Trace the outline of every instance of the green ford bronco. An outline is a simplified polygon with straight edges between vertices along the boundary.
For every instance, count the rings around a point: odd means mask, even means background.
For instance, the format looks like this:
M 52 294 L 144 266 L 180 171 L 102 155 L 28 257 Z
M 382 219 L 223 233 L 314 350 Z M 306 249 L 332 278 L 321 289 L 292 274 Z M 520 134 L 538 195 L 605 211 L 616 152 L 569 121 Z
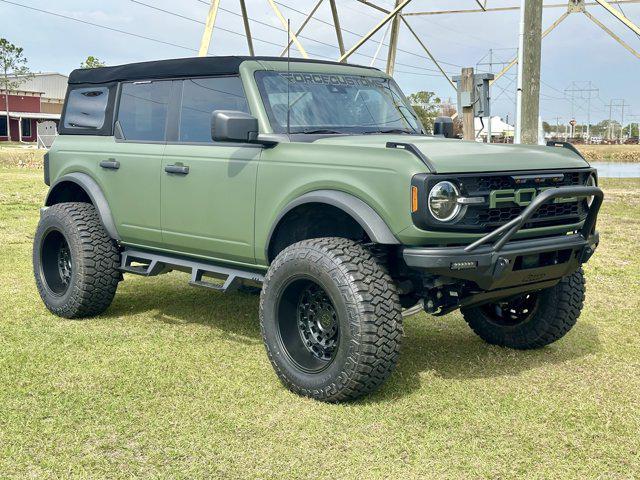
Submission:
M 399 358 L 404 316 L 423 310 L 432 315 L 443 315 L 458 309 L 475 333 L 488 343 L 519 349 L 539 348 L 558 340 L 573 327 L 583 306 L 585 283 L 581 268 L 597 247 L 596 217 L 603 198 L 594 169 L 568 143 L 545 146 L 486 145 L 427 134 L 394 79 L 376 69 L 323 61 L 236 56 L 178 59 L 74 71 L 70 76 L 59 136 L 45 158 L 44 178 L 50 187 L 34 239 L 33 266 L 38 289 L 47 309 L 63 318 L 81 318 L 99 314 L 109 307 L 124 273 L 152 276 L 176 270 L 190 274 L 189 284 L 223 292 L 241 289 L 260 292 L 259 319 L 267 354 L 280 380 L 292 391 L 324 401 L 345 401 L 372 392 L 391 374 Z

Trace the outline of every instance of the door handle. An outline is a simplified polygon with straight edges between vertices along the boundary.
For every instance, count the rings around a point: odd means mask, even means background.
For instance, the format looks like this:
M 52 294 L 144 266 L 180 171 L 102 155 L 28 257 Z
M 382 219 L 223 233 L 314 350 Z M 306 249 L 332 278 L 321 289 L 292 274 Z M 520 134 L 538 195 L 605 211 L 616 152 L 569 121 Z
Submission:
M 166 173 L 178 174 L 185 175 L 189 173 L 189 168 L 188 166 L 180 165 L 166 165 L 164 169 Z
M 115 170 L 119 169 L 120 165 L 120 163 L 116 160 L 111 158 L 111 159 L 106 160 L 102 161 L 99 163 L 100 167 L 107 169 L 111 169 Z

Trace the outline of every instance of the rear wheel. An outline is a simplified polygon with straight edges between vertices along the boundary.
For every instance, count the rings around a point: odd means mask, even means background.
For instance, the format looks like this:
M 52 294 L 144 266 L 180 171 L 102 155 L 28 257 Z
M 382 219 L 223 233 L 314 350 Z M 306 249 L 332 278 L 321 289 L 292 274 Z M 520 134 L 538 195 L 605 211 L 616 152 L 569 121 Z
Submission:
M 299 242 L 283 250 L 273 262 L 267 274 L 261 295 L 260 308 L 261 329 L 268 355 L 278 376 L 287 387 L 296 393 L 325 401 L 343 401 L 357 398 L 378 388 L 392 372 L 397 362 L 402 334 L 402 315 L 397 293 L 392 280 L 366 249 L 353 241 L 341 238 L 322 238 Z
M 464 318 L 477 335 L 489 343 L 517 349 L 530 349 L 543 347 L 563 337 L 575 324 L 581 312 L 585 295 L 585 282 L 583 273 L 582 269 L 564 278 L 555 286 L 541 291 L 526 293 L 517 297 L 468 308 L 461 310 Z
M 107 234 L 93 205 L 73 202 L 57 204 L 50 207 L 43 213 L 37 228 L 34 240 L 33 263 L 36 284 L 41 297 L 47 308 L 53 313 L 61 317 L 72 318 L 89 317 L 103 312 L 112 302 L 120 277 L 119 267 L 120 255 L 115 243 Z

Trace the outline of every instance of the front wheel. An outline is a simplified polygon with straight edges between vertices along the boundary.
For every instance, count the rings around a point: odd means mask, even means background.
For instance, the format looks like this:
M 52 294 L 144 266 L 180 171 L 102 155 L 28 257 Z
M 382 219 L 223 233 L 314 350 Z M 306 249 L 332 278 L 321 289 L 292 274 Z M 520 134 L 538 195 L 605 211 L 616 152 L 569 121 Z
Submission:
M 585 283 L 583 271 L 581 269 L 562 279 L 557 285 L 540 291 L 526 293 L 517 297 L 468 308 L 462 310 L 463 316 L 475 333 L 488 343 L 516 349 L 531 349 L 543 347 L 560 339 L 574 326 L 581 312 L 585 296 Z
M 402 315 L 396 288 L 388 274 L 378 264 L 368 250 L 353 241 L 341 238 L 321 238 L 299 242 L 283 250 L 273 262 L 266 276 L 260 299 L 260 319 L 262 335 L 270 361 L 281 381 L 295 393 L 324 401 L 338 402 L 357 398 L 378 388 L 392 372 L 397 362 L 402 334 Z

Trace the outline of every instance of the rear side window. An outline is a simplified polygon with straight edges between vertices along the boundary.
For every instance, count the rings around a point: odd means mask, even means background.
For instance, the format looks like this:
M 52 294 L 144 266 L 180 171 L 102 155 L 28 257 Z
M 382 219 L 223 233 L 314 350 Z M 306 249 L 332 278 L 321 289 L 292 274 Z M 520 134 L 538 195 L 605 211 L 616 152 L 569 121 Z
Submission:
M 211 118 L 213 110 L 234 110 L 249 113 L 248 103 L 239 77 L 219 77 L 215 78 L 196 78 L 184 80 L 180 116 L 179 140 L 183 142 L 212 142 L 211 135 Z
M 105 124 L 105 117 L 109 100 L 109 87 L 97 87 L 77 88 L 70 91 L 68 95 L 63 125 L 67 130 L 79 129 L 95 131 L 101 130 Z
M 171 93 L 171 81 L 158 81 L 156 82 L 135 82 L 122 84 L 117 117 L 125 139 L 139 141 L 164 141 L 166 128 L 168 107 Z

